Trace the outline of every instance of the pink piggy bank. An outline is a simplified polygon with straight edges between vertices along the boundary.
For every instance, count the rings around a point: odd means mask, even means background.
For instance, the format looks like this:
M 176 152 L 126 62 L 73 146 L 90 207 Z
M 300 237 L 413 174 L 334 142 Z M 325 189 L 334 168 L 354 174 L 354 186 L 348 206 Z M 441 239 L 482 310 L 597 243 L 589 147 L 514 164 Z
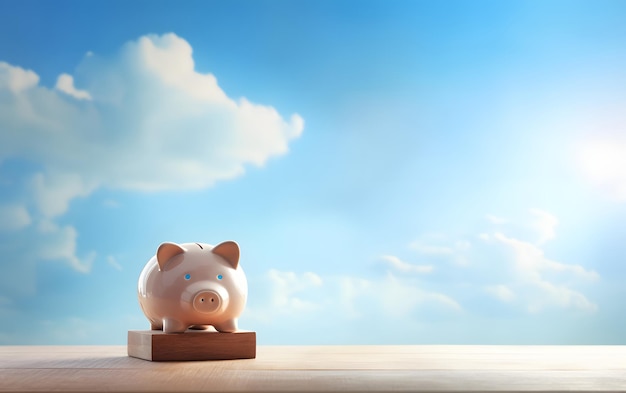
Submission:
M 247 297 L 247 280 L 239 262 L 240 248 L 234 241 L 227 241 L 214 246 L 202 243 L 186 243 L 182 244 L 164 243 L 159 246 L 156 255 L 149 260 L 140 275 L 138 285 L 138 295 L 140 306 L 151 324 L 151 330 L 162 330 L 166 333 L 181 333 L 188 329 L 206 329 L 211 324 L 218 332 L 233 332 L 237 330 L 237 319 L 244 309 Z

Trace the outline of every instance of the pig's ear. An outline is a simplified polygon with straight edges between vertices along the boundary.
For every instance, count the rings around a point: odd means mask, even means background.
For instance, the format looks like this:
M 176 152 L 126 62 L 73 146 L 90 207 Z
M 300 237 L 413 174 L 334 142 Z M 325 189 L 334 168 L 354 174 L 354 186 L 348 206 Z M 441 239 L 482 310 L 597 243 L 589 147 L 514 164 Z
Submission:
M 168 261 L 173 257 L 177 255 L 185 252 L 186 250 L 179 245 L 175 243 L 166 242 L 161 244 L 158 248 L 156 256 L 159 267 L 159 270 L 163 270 Z
M 212 252 L 222 257 L 228 261 L 232 266 L 232 267 L 236 269 L 239 263 L 240 251 L 239 247 L 237 243 L 233 241 L 226 241 L 219 244 L 212 249 Z

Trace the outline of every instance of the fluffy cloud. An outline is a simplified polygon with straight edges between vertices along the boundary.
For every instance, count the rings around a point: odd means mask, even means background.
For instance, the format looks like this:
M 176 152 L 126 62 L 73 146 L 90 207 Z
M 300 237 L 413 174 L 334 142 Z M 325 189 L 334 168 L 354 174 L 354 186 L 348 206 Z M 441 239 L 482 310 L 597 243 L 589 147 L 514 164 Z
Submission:
M 508 261 L 513 268 L 513 274 L 510 278 L 511 285 L 515 285 L 520 293 L 520 300 L 527 310 L 534 313 L 553 307 L 571 309 L 575 309 L 586 312 L 593 312 L 597 310 L 597 305 L 592 302 L 582 293 L 574 289 L 578 284 L 597 281 L 600 277 L 596 271 L 586 269 L 582 266 L 555 261 L 545 256 L 544 251 L 540 248 L 542 241 L 536 244 L 506 236 L 500 233 L 495 233 L 491 238 L 503 245 L 508 249 L 510 257 Z M 546 234 L 545 229 L 539 229 L 540 233 Z M 556 224 L 556 218 L 552 221 Z
M 418 258 L 429 260 L 434 256 L 438 256 L 440 260 L 451 262 L 434 266 L 437 272 L 446 276 L 446 284 L 450 288 L 461 286 L 465 288 L 465 296 L 473 297 L 481 293 L 511 306 L 535 313 L 554 308 L 577 310 L 585 312 L 594 312 L 598 307 L 581 292 L 577 288 L 599 280 L 599 274 L 580 265 L 560 262 L 546 256 L 543 247 L 545 243 L 555 238 L 558 219 L 550 213 L 539 209 L 528 209 L 528 218 L 516 221 L 491 215 L 486 215 L 486 220 L 498 229 L 488 232 L 479 232 L 475 237 L 481 241 L 475 248 L 465 239 L 451 240 L 442 235 L 435 237 L 425 235 L 426 240 L 411 243 L 408 248 L 416 251 Z M 520 238 L 520 234 L 532 239 L 531 241 Z M 462 274 L 456 274 L 454 270 L 462 270 Z M 456 263 L 463 259 L 464 264 Z M 507 231 L 515 233 L 510 235 Z M 442 245 L 444 239 L 447 243 Z
M 588 270 L 581 266 L 562 263 L 546 258 L 542 249 L 532 243 L 508 237 L 500 233 L 495 233 L 494 238 L 509 247 L 513 252 L 513 263 L 519 277 L 524 277 L 529 280 L 536 281 L 540 280 L 544 273 L 550 271 L 560 273 L 569 273 L 580 278 L 590 280 L 595 280 L 599 278 L 597 272 Z
M 500 233 L 495 233 L 493 238 L 508 248 L 511 253 L 514 274 L 510 281 L 520 289 L 522 300 L 529 312 L 538 312 L 546 308 L 556 307 L 577 309 L 582 311 L 591 312 L 596 311 L 597 306 L 585 297 L 585 295 L 569 287 L 565 282 L 580 281 L 592 282 L 599 279 L 598 273 L 578 265 L 567 264 L 551 260 L 545 256 L 543 250 L 537 245 L 517 239 L 508 237 Z M 505 300 L 501 292 L 493 294 L 501 300 Z
M 599 273 L 580 265 L 558 261 L 546 254 L 545 243 L 556 238 L 557 218 L 548 212 L 532 208 L 521 220 L 505 219 L 487 220 L 489 230 L 478 230 L 467 238 L 432 233 L 421 236 L 401 251 L 414 253 L 405 260 L 393 255 L 377 256 L 378 263 L 369 265 L 371 271 L 361 270 L 356 274 L 338 275 L 271 270 L 262 277 L 249 277 L 255 294 L 242 318 L 242 326 L 255 323 L 261 330 L 270 329 L 284 340 L 296 342 L 325 343 L 323 332 L 332 330 L 338 342 L 353 342 L 364 338 L 350 334 L 354 330 L 366 327 L 374 342 L 393 341 L 400 331 L 411 331 L 416 342 L 437 336 L 439 340 L 448 340 L 469 329 L 475 334 L 485 331 L 485 321 L 501 326 L 504 321 L 519 321 L 522 325 L 531 326 L 570 316 L 591 315 L 599 308 L 584 291 L 600 279 Z
M 160 36 L 147 36 L 126 44 L 119 53 L 112 57 L 86 56 L 77 67 L 75 76 L 60 75 L 55 90 L 38 85 L 39 78 L 34 72 L 0 62 L 0 128 L 7 130 L 0 135 L 0 161 L 16 156 L 42 165 L 42 171 L 34 181 L 46 184 L 40 191 L 54 199 L 56 206 L 43 206 L 43 214 L 61 214 L 68 201 L 99 187 L 106 187 L 136 190 L 196 189 L 210 186 L 217 181 L 241 175 L 247 165 L 263 166 L 270 157 L 287 153 L 289 142 L 300 135 L 303 129 L 303 119 L 295 113 L 287 121 L 272 107 L 252 103 L 244 98 L 232 99 L 220 88 L 214 75 L 195 70 L 191 45 L 173 33 Z M 48 180 L 70 177 L 71 181 Z
M 66 212 L 70 201 L 76 197 L 83 197 L 88 195 L 96 188 L 94 184 L 88 184 L 77 174 L 71 173 L 49 172 L 46 177 L 41 173 L 35 173 L 31 179 L 30 189 L 34 202 L 38 209 L 45 217 L 50 218 L 56 217 Z
M 14 67 L 7 63 L 0 61 L 0 89 L 6 89 L 14 93 L 19 93 L 38 84 L 39 80 L 39 76 L 31 70 L 25 70 L 18 67 Z
M 379 263 L 372 266 L 372 272 L 362 271 L 357 275 L 336 276 L 271 270 L 263 277 L 252 281 L 257 288 L 262 288 L 253 299 L 244 317 L 260 322 L 272 328 L 291 329 L 306 333 L 328 328 L 324 321 L 332 320 L 335 325 L 352 326 L 365 321 L 374 329 L 388 329 L 390 325 L 417 323 L 424 320 L 434 321 L 453 320 L 463 323 L 487 312 L 493 318 L 514 313 L 522 315 L 539 314 L 546 316 L 558 311 L 592 313 L 599 307 L 579 289 L 599 281 L 599 274 L 581 265 L 559 262 L 547 256 L 543 248 L 545 243 L 555 238 L 558 219 L 549 213 L 538 209 L 530 209 L 526 218 L 519 223 L 510 219 L 487 220 L 496 230 L 478 232 L 471 240 L 440 234 L 427 234 L 406 246 L 413 253 L 410 263 L 393 255 L 378 256 Z M 517 233 L 526 235 L 531 241 L 519 238 Z M 292 319 L 284 316 L 299 316 Z
M 79 90 L 75 88 L 74 84 L 74 80 L 72 76 L 67 74 L 61 74 L 57 80 L 55 88 L 79 100 L 91 100 L 92 98 L 88 92 L 84 90 Z
M 38 257 L 44 260 L 58 260 L 65 261 L 75 270 L 84 273 L 89 272 L 96 256 L 95 252 L 91 252 L 83 258 L 79 258 L 76 254 L 78 233 L 72 225 L 60 226 L 51 221 L 43 220 L 38 227 L 41 237 L 45 241 L 40 241 L 38 248 Z
M 331 276 L 323 277 L 311 272 L 301 273 L 280 271 L 272 269 L 257 284 L 268 290 L 257 298 L 255 303 L 249 306 L 244 316 L 268 324 L 277 323 L 284 324 L 284 316 L 305 315 L 310 318 L 332 319 L 339 323 L 343 323 L 349 320 L 365 320 L 375 321 L 384 319 L 403 320 L 412 312 L 449 312 L 456 313 L 463 309 L 461 305 L 451 297 L 441 293 L 425 289 L 421 283 L 410 277 L 400 276 L 389 270 L 383 279 L 374 280 L 369 278 L 354 276 Z M 307 323 L 305 319 L 300 318 L 301 323 Z M 297 328 L 305 331 L 305 325 Z
M 315 288 L 320 288 L 323 283 L 322 279 L 316 274 L 311 272 L 306 272 L 302 274 L 297 274 L 293 272 L 284 272 L 272 269 L 267 274 L 272 290 L 270 305 L 275 310 L 288 314 L 295 312 L 310 311 L 315 309 L 320 305 L 311 301 L 302 299 L 299 295 Z
M 458 312 L 463 308 L 455 299 L 448 295 L 427 289 L 422 282 L 414 278 L 396 274 L 389 270 L 383 278 L 375 280 L 358 277 L 342 277 L 335 281 L 339 287 L 341 303 L 348 315 L 357 318 L 364 318 L 374 320 L 379 317 L 398 319 L 407 319 L 411 313 L 432 313 L 434 308 L 437 312 L 446 311 Z
M 99 188 L 149 191 L 202 189 L 222 180 L 242 175 L 248 165 L 263 166 L 270 158 L 287 153 L 290 142 L 301 135 L 305 123 L 297 113 L 285 119 L 271 106 L 255 104 L 244 98 L 231 98 L 220 87 L 214 75 L 196 70 L 191 45 L 174 34 L 144 36 L 126 44 L 114 55 L 104 57 L 89 52 L 77 66 L 74 75 L 60 74 L 53 89 L 39 84 L 37 72 L 0 61 L 0 164 L 11 159 L 29 162 L 23 189 L 0 184 L 0 190 L 6 194 L 13 194 L 24 200 L 24 207 L 3 208 L 0 213 L 10 219 L 3 223 L 5 231 L 19 229 L 33 222 L 41 222 L 42 236 L 57 238 L 59 246 L 47 248 L 42 257 L 49 259 L 62 259 L 79 271 L 89 271 L 90 259 L 75 256 L 77 231 L 71 226 L 57 226 L 51 222 L 65 213 L 73 199 L 87 196 Z
M 400 318 L 405 317 L 415 310 L 427 305 L 459 312 L 462 308 L 460 304 L 450 296 L 440 293 L 426 290 L 420 287 L 419 282 L 404 279 L 393 274 L 388 273 L 385 279 L 380 282 L 376 282 L 373 286 L 375 290 L 366 292 L 364 295 L 368 298 L 368 303 L 375 304 L 377 310 L 384 310 L 383 314 L 387 314 L 393 317 Z

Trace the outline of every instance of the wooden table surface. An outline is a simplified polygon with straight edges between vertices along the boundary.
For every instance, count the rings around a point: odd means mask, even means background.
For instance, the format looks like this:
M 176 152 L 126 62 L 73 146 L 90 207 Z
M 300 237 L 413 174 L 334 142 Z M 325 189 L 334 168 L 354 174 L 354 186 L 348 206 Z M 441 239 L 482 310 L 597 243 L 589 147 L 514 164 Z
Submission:
M 151 362 L 128 357 L 124 346 L 0 346 L 0 391 L 152 391 L 156 392 L 213 391 L 307 391 L 601 391 L 626 391 L 626 346 L 432 346 L 258 346 L 256 359 L 224 361 L 182 362 Z

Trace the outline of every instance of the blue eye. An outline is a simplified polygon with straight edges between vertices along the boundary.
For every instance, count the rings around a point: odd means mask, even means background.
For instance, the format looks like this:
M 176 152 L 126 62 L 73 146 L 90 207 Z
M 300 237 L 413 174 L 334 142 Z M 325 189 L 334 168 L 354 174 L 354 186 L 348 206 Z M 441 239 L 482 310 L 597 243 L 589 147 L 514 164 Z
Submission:
M 222 280 L 223 276 L 220 274 L 218 274 L 217 277 L 218 280 Z
M 187 274 L 184 276 L 185 280 L 189 280 L 191 277 L 191 275 L 189 274 Z

